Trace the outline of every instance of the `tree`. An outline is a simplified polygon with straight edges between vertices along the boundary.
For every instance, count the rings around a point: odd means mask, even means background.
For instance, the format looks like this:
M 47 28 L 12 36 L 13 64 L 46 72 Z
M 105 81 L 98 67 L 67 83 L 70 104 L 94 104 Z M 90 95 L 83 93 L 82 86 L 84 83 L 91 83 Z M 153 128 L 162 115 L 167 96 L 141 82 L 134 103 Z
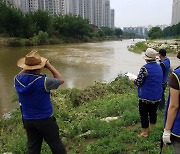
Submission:
M 114 30 L 108 27 L 101 27 L 101 28 L 104 32 L 105 36 L 113 36 L 114 34 Z
M 21 36 L 23 29 L 22 27 L 23 23 L 23 15 L 19 10 L 13 9 L 8 8 L 5 15 L 4 16 L 5 20 L 3 21 L 4 23 L 3 22 L 4 27 L 6 30 L 6 31 L 10 36 L 19 37 Z
M 167 27 L 163 30 L 163 32 L 164 37 L 171 37 L 180 36 L 180 23 L 175 25 Z
M 40 30 L 41 31 L 47 32 L 51 25 L 51 16 L 48 14 L 49 13 L 41 10 L 39 10 L 37 11 L 32 14 L 32 19 L 35 29 L 35 33 L 38 34 Z
M 0 0 L 0 33 L 6 32 L 5 31 L 5 25 L 4 27 L 5 16 L 3 15 L 5 15 L 7 11 L 7 7 L 6 6 L 2 1 L 3 0 Z
M 161 27 L 154 27 L 149 31 L 148 35 L 151 39 L 155 39 L 160 38 L 163 36 L 163 33 L 161 29 L 159 28 Z
M 33 37 L 36 33 L 36 28 L 34 22 L 33 24 L 33 19 L 32 18 L 33 14 L 31 13 L 27 13 L 26 15 L 25 13 L 23 20 L 24 18 L 23 22 L 23 26 L 22 24 L 23 30 L 23 37 L 28 38 L 29 38 Z
M 104 31 L 101 29 L 100 28 L 97 32 L 97 36 L 101 38 L 105 36 Z
M 49 43 L 48 42 L 48 33 L 46 32 L 39 31 L 38 36 L 39 43 L 40 45 L 45 44 Z
M 56 31 L 58 31 L 59 35 L 71 37 L 78 38 L 83 38 L 85 36 L 90 36 L 93 30 L 89 23 L 89 21 L 81 18 L 82 17 L 71 16 L 73 15 L 67 15 L 63 16 L 59 15 L 61 16 L 55 17 L 55 19 L 53 21 L 53 26 Z
M 82 38 L 85 36 L 90 36 L 93 30 L 89 23 L 89 21 L 80 17 L 76 17 L 74 20 L 74 27 L 75 37 Z
M 123 32 L 120 28 L 116 28 L 115 30 L 115 34 L 118 38 L 119 37 L 123 34 Z
M 171 27 L 169 26 L 170 27 L 166 27 L 163 31 L 163 35 L 164 37 L 168 37 L 172 36 Z

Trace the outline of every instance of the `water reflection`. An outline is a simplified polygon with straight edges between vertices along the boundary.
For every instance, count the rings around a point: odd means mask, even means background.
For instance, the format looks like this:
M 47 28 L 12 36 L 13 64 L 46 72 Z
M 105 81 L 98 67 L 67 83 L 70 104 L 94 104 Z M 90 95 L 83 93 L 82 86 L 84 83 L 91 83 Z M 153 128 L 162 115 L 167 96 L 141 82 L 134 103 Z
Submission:
M 127 50 L 127 46 L 135 43 L 140 40 L 133 41 L 131 40 L 126 40 L 122 41 L 103 42 L 95 43 L 69 44 L 46 46 L 33 47 L 13 48 L 0 48 L 0 115 L 18 107 L 18 104 L 14 104 L 10 102 L 11 98 L 11 93 L 14 92 L 13 81 L 14 75 L 18 73 L 20 70 L 16 65 L 17 60 L 25 55 L 34 48 L 39 51 L 41 55 L 49 59 L 56 68 L 60 71 L 63 76 L 65 80 L 65 84 L 60 88 L 72 88 L 74 87 L 82 89 L 90 85 L 94 84 L 95 81 L 106 81 L 108 82 L 114 79 L 117 75 L 121 73 L 123 74 L 128 71 L 137 74 L 140 68 L 145 62 L 139 54 L 132 53 Z M 172 61 L 173 67 L 177 66 L 179 62 L 177 59 L 172 57 L 171 59 Z M 52 74 L 47 70 L 43 68 L 43 73 L 47 73 L 48 77 Z

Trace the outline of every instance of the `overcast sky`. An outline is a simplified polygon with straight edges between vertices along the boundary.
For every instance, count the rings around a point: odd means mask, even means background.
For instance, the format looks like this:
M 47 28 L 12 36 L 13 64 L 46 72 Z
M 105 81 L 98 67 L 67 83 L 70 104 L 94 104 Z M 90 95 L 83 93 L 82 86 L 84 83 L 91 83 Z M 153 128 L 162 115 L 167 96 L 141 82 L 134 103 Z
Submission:
M 135 26 L 146 26 L 150 25 L 154 26 L 160 24 L 165 24 L 169 25 L 171 22 L 172 10 L 172 6 L 173 0 L 110 0 L 110 4 L 112 9 L 115 9 L 115 26 L 118 27 Z

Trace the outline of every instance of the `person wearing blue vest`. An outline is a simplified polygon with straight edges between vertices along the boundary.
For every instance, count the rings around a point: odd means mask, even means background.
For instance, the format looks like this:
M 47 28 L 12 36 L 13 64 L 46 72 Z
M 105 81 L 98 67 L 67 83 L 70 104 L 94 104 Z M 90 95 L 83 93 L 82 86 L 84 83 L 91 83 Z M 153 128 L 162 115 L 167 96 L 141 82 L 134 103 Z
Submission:
M 146 63 L 144 66 L 142 66 L 137 77 L 137 79 L 133 78 L 128 78 L 133 81 L 138 88 L 139 106 L 139 110 L 141 122 L 142 132 L 137 136 L 146 137 L 148 136 L 148 131 L 149 125 L 150 123 L 150 130 L 153 130 L 155 126 L 157 119 L 157 109 L 158 105 L 161 100 L 162 92 L 162 82 L 163 76 L 161 67 L 156 62 L 156 56 L 158 53 L 158 52 L 151 48 L 147 48 L 147 49 L 144 56 L 142 57 L 145 59 Z
M 40 56 L 39 51 L 32 51 L 23 58 L 19 59 L 16 65 L 22 69 L 19 74 L 16 75 L 14 79 L 14 85 L 17 92 L 21 109 L 23 122 L 24 127 L 26 131 L 28 142 L 27 141 L 28 149 L 28 154 L 40 154 L 41 150 L 42 143 L 43 139 L 49 146 L 53 154 L 66 154 L 65 148 L 59 136 L 59 129 L 55 118 L 53 115 L 53 110 L 52 103 L 50 97 L 50 90 L 57 89 L 60 85 L 64 83 L 64 81 L 61 75 L 49 62 L 46 58 Z M 50 78 L 45 75 L 41 73 L 42 68 L 46 68 L 52 73 L 53 77 Z
M 160 65 L 163 71 L 163 75 L 162 90 L 163 88 L 161 102 L 159 103 L 158 108 L 161 110 L 165 108 L 165 90 L 167 86 L 168 76 L 170 69 L 170 62 L 169 58 L 166 57 L 166 50 L 164 49 L 160 49 L 159 51 Z
M 174 154 L 179 154 L 180 152 L 180 66 L 173 71 L 173 72 L 170 77 L 169 85 L 170 89 L 169 97 L 167 103 L 165 115 L 165 126 L 162 138 L 164 143 L 167 144 L 172 142 L 173 146 Z M 180 59 L 180 52 L 179 52 L 177 57 Z

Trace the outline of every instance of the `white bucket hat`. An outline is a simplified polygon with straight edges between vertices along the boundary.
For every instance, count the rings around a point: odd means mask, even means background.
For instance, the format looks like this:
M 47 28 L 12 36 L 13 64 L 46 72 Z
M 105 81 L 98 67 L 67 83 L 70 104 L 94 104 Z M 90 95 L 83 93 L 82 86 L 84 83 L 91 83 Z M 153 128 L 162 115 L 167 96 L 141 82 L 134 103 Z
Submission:
M 146 60 L 155 60 L 157 55 L 158 55 L 158 52 L 155 50 L 151 48 L 147 48 L 146 52 L 143 53 L 143 58 Z

